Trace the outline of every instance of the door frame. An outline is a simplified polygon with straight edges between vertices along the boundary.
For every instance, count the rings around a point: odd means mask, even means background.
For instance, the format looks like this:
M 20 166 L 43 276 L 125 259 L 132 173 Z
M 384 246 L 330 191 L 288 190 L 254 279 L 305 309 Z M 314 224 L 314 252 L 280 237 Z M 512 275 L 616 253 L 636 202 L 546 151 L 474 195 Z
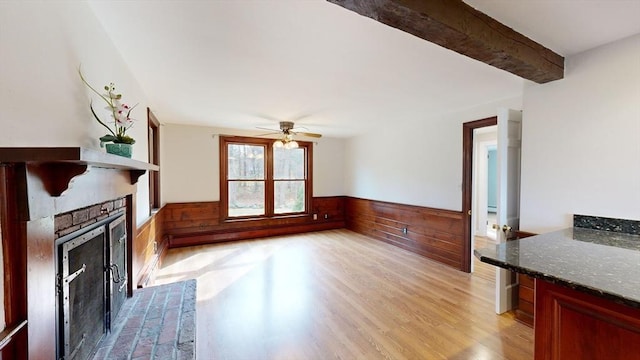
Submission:
M 477 120 L 463 123 L 463 149 L 462 194 L 463 230 L 463 235 L 464 239 L 463 244 L 463 259 L 462 270 L 468 273 L 471 272 L 472 249 L 471 247 L 472 221 L 471 213 L 472 209 L 473 189 L 472 175 L 473 173 L 473 134 L 475 129 L 490 126 L 497 125 L 497 116 Z

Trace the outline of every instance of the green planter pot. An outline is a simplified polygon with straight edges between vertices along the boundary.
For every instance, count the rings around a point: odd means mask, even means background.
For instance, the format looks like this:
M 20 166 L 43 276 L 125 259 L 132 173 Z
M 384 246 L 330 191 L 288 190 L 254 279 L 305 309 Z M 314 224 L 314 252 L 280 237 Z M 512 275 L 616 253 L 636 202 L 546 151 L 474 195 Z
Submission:
M 112 154 L 121 156 L 129 158 L 131 158 L 132 154 L 132 144 L 116 143 L 109 143 L 105 145 L 106 147 L 106 152 Z

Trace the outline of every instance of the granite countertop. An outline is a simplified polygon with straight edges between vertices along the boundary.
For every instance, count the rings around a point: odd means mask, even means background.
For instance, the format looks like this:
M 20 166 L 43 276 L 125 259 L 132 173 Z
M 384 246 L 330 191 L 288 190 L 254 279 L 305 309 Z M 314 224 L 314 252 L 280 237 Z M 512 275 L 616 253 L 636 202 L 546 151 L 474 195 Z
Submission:
M 511 270 L 598 296 L 640 309 L 640 235 L 582 228 L 571 228 L 499 244 L 494 247 L 475 250 L 475 255 L 483 262 Z

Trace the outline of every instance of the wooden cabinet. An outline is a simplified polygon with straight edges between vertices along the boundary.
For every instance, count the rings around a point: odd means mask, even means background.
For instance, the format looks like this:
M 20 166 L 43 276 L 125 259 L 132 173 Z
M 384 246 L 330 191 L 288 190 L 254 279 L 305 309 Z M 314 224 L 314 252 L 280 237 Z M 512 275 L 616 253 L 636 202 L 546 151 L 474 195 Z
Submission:
M 518 289 L 518 302 L 517 306 L 514 310 L 515 316 L 517 320 L 529 326 L 534 327 L 534 315 L 535 311 L 534 306 L 535 293 L 534 288 L 534 280 L 532 277 L 522 274 L 518 274 L 518 280 L 519 284 Z
M 518 273 L 517 276 L 519 285 L 518 286 L 518 300 L 517 305 L 514 310 L 515 316 L 517 320 L 529 326 L 534 327 L 534 316 L 535 310 L 534 301 L 535 297 L 534 284 L 534 280 L 532 277 Z M 515 239 L 520 239 L 536 235 L 536 234 L 520 231 L 515 231 Z
M 640 360 L 640 352 L 637 347 L 640 342 L 640 309 L 615 303 L 611 301 L 575 290 L 536 279 L 535 284 L 536 301 L 535 306 L 536 315 L 535 320 L 535 360 L 575 359 Z

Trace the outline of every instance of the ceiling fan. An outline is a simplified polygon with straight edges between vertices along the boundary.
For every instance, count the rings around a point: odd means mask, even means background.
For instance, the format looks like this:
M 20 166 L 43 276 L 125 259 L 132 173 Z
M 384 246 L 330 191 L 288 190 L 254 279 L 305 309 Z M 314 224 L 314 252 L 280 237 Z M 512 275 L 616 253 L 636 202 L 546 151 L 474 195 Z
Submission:
M 293 139 L 293 135 L 296 135 L 310 137 L 319 138 L 323 135 L 317 133 L 303 132 L 294 127 L 294 122 L 288 121 L 280 121 L 279 124 L 280 130 L 271 129 L 258 127 L 258 129 L 272 131 L 271 133 L 263 134 L 258 136 L 263 136 L 275 134 L 282 134 L 282 138 L 274 142 L 273 146 L 276 148 L 280 148 L 282 147 L 286 149 L 297 148 L 299 144 Z

